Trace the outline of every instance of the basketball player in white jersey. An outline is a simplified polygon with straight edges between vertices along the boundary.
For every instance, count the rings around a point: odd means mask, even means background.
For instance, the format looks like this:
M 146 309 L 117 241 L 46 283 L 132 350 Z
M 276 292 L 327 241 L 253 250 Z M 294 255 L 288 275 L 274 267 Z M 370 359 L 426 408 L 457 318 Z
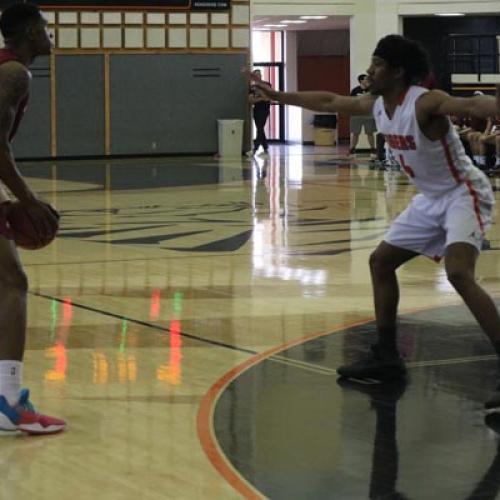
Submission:
M 270 99 L 318 111 L 362 115 L 373 114 L 377 124 L 377 130 L 383 134 L 396 158 L 419 192 L 404 211 L 395 219 L 383 240 L 370 256 L 370 267 L 373 287 L 378 340 L 367 357 L 337 370 L 341 377 L 360 379 L 368 378 L 381 380 L 404 377 L 406 369 L 396 347 L 396 318 L 399 299 L 399 290 L 396 271 L 401 265 L 419 255 L 425 255 L 437 261 L 443 258 L 448 279 L 462 298 L 490 340 L 500 358 L 500 317 L 492 299 L 475 281 L 475 267 L 485 232 L 490 225 L 494 197 L 488 179 L 467 157 L 456 132 L 449 119 L 450 115 L 484 118 L 500 114 L 500 99 L 485 95 L 466 98 L 453 97 L 439 90 L 429 90 L 418 85 L 429 72 L 428 54 L 418 43 L 397 35 L 388 35 L 378 42 L 367 72 L 372 94 L 358 97 L 348 97 L 326 92 L 305 92 L 287 93 L 261 88 Z M 500 410 L 500 385 L 485 404 L 487 411 Z

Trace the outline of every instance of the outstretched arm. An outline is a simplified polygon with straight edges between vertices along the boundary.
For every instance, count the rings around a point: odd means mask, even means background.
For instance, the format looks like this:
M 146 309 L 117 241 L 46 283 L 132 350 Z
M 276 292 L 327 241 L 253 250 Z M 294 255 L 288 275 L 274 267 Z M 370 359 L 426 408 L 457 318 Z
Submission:
M 331 112 L 335 112 L 352 115 L 366 115 L 371 114 L 376 97 L 368 94 L 358 97 L 343 96 L 338 94 L 327 92 L 317 91 L 295 92 L 281 92 L 271 89 L 264 85 L 256 84 L 259 88 L 270 100 L 277 101 L 281 103 L 305 108 L 316 111 Z
M 455 115 L 458 116 L 473 116 L 479 118 L 486 118 L 500 114 L 500 88 L 497 84 L 496 97 L 484 95 L 480 95 L 471 97 L 455 97 L 439 90 L 433 90 L 423 95 L 417 102 L 417 112 L 435 116 Z
M 261 97 L 254 96 L 253 94 L 249 94 L 249 98 L 248 99 L 250 103 L 251 104 L 255 104 L 259 102 L 269 102 L 269 99 Z
M 269 98 L 265 96 L 261 95 L 260 91 L 258 94 L 253 91 L 252 90 L 249 94 L 249 101 L 251 104 L 255 104 L 259 102 L 270 102 Z M 270 89 L 271 88 L 270 84 L 265 86 Z

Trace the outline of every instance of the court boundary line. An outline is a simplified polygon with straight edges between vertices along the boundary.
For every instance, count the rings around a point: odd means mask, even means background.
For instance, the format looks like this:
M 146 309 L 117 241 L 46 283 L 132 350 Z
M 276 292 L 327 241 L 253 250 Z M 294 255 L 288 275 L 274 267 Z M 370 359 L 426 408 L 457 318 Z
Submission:
M 404 364 L 408 369 L 412 369 L 425 367 L 446 366 L 458 364 L 474 363 L 478 362 L 489 361 L 497 359 L 496 354 L 471 356 L 430 360 L 407 362 Z M 318 374 L 329 376 L 333 376 L 337 375 L 336 370 L 331 368 L 320 365 L 317 365 L 300 360 L 292 359 L 274 355 L 272 355 L 267 360 Z

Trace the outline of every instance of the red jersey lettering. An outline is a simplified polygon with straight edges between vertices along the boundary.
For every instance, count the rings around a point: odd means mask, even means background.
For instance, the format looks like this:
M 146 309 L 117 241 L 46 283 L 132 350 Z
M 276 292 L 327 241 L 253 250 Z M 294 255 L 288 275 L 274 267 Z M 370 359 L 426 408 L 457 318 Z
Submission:
M 414 137 L 410 135 L 409 135 L 405 137 L 408 147 L 409 150 L 416 150 L 417 148 L 415 142 Z
M 386 137 L 387 142 L 392 149 L 401 150 L 416 150 L 416 144 L 413 136 L 409 135 L 407 136 L 388 134 Z

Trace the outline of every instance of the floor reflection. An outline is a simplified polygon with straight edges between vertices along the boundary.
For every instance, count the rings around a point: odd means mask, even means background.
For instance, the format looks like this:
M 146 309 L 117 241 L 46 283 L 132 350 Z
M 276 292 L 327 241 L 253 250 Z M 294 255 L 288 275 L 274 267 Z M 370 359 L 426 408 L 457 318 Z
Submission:
M 272 146 L 269 158 L 215 160 L 211 158 L 165 158 L 23 164 L 21 168 L 35 188 L 62 212 L 61 234 L 49 248 L 21 255 L 30 279 L 30 309 L 26 379 L 43 411 L 68 417 L 72 430 L 45 448 L 28 487 L 36 493 L 42 477 L 46 488 L 40 498 L 69 498 L 74 492 L 74 470 L 84 466 L 81 497 L 129 498 L 130 490 L 147 498 L 234 498 L 233 488 L 215 473 L 196 435 L 198 403 L 217 381 L 253 356 L 305 338 L 309 339 L 246 369 L 226 386 L 209 413 L 221 449 L 241 475 L 270 498 L 314 500 L 380 498 L 455 500 L 498 497 L 498 425 L 489 420 L 484 424 L 480 408 L 494 373 L 490 348 L 464 308 L 450 306 L 459 300 L 444 282 L 441 268 L 419 258 L 400 272 L 403 308 L 422 311 L 401 316 L 400 348 L 409 361 L 411 377 L 408 387 L 351 389 L 336 384 L 335 367 L 364 353 L 374 334 L 372 294 L 367 256 L 414 192 L 402 173 L 372 169 L 360 157 L 348 160 L 329 148 Z M 496 226 L 492 226 L 491 251 L 484 253 L 478 270 L 483 284 L 498 292 Z M 19 465 L 8 495 L 22 498 L 15 489 L 30 461 L 29 451 L 2 443 L 3 456 Z
M 397 484 L 399 468 L 399 455 L 397 441 L 397 404 L 407 388 L 407 380 L 402 380 L 384 384 L 377 384 L 359 383 L 346 380 L 338 380 L 339 385 L 345 390 L 352 390 L 361 392 L 367 395 L 375 415 L 375 429 L 368 497 L 373 500 L 389 499 L 394 500 L 404 500 L 410 498 L 397 491 Z
M 438 498 L 444 500 L 496 498 L 500 491 L 500 416 L 489 417 L 483 425 L 481 408 L 486 386 L 492 379 L 493 360 L 487 343 L 463 306 L 427 310 L 402 317 L 400 341 L 410 366 L 408 381 L 379 384 L 365 384 L 349 381 L 336 381 L 335 368 L 341 360 L 359 357 L 373 339 L 374 323 L 365 323 L 336 334 L 322 336 L 293 347 L 253 367 L 234 380 L 220 397 L 215 414 L 216 435 L 225 454 L 238 471 L 269 498 L 312 498 L 319 500 L 335 498 L 412 499 Z M 454 340 L 450 339 L 449 328 L 454 332 Z

